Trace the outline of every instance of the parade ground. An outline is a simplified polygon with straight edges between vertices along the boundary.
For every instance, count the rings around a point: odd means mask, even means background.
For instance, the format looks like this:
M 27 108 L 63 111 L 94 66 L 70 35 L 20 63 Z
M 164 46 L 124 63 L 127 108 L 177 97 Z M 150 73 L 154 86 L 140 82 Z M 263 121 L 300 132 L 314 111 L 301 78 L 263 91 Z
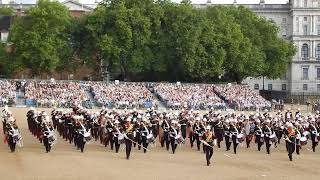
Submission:
M 223 145 L 221 149 L 215 148 L 212 162 L 212 166 L 206 167 L 205 155 L 194 148 L 190 148 L 188 138 L 185 145 L 179 145 L 175 155 L 160 147 L 159 142 L 155 146 L 149 146 L 150 151 L 145 154 L 135 148 L 132 151 L 130 160 L 125 159 L 125 151 L 122 146 L 118 154 L 110 150 L 110 146 L 106 148 L 97 142 L 92 142 L 86 145 L 84 154 L 77 151 L 74 146 L 59 138 L 51 152 L 47 154 L 43 145 L 28 131 L 26 117 L 27 108 L 10 108 L 13 114 L 16 118 L 22 133 L 24 147 L 20 148 L 14 153 L 10 153 L 7 145 L 3 143 L 3 134 L 0 135 L 1 140 L 0 153 L 0 166 L 1 180 L 17 180 L 21 179 L 32 180 L 36 179 L 61 180 L 83 180 L 109 179 L 116 180 L 120 179 L 141 180 L 194 180 L 198 179 L 204 180 L 209 179 L 222 180 L 260 180 L 264 179 L 283 180 L 319 179 L 320 173 L 319 169 L 320 159 L 320 150 L 318 146 L 316 153 L 311 152 L 310 142 L 304 146 L 300 155 L 294 154 L 293 161 L 289 162 L 283 139 L 277 149 L 272 148 L 270 155 L 266 154 L 264 147 L 259 153 L 256 146 L 252 141 L 251 148 L 247 149 L 241 144 L 236 155 L 230 151 L 226 152 Z M 52 109 L 44 109 L 49 115 Z

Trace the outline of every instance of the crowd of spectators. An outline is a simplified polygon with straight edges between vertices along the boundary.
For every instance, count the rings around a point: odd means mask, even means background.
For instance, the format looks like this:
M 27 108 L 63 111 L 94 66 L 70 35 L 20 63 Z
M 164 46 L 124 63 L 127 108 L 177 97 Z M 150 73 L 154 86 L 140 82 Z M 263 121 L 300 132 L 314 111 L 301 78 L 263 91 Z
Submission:
M 215 85 L 214 89 L 219 96 L 227 102 L 231 108 L 238 110 L 251 110 L 264 109 L 268 109 L 272 106 L 270 102 L 266 100 L 256 92 L 250 89 L 248 86 L 244 85 L 235 85 L 227 84 L 225 85 Z
M 16 93 L 15 95 L 16 88 L 15 83 L 10 81 L 4 80 L 0 80 L 0 106 L 11 105 L 15 104 L 16 102 Z
M 226 107 L 224 101 L 218 97 L 215 93 L 213 89 L 213 85 L 205 84 L 174 84 L 163 83 L 159 84 L 153 85 L 152 90 L 157 96 L 168 108 L 177 109 L 185 108 L 194 109 L 207 109 L 211 108 L 218 109 L 223 109 Z
M 159 107 L 156 99 L 148 89 L 141 83 L 130 83 L 110 84 L 106 84 L 102 82 L 97 83 L 91 83 L 91 93 L 93 94 L 94 98 L 97 102 L 101 106 L 116 108 L 144 108 Z
M 70 107 L 75 104 L 82 104 L 90 99 L 89 98 L 82 84 L 73 82 L 60 83 L 52 82 L 47 82 L 39 81 L 41 82 L 32 81 L 27 83 L 25 89 L 26 105 L 35 105 L 39 107 L 59 107 L 63 108 L 66 107 Z

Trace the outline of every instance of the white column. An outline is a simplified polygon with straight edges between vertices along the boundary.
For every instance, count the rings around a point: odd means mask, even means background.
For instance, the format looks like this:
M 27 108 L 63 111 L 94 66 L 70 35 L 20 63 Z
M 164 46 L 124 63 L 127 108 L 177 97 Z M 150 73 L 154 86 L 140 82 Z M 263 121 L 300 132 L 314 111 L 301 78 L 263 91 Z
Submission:
M 311 46 L 312 48 L 310 52 L 311 53 L 312 53 L 311 57 L 312 59 L 316 56 L 313 55 L 315 54 L 314 51 L 315 53 L 314 46 L 314 41 L 312 39 L 311 44 Z
M 302 59 L 301 58 L 301 48 L 300 41 L 297 41 L 298 50 L 297 54 L 298 52 L 298 60 Z

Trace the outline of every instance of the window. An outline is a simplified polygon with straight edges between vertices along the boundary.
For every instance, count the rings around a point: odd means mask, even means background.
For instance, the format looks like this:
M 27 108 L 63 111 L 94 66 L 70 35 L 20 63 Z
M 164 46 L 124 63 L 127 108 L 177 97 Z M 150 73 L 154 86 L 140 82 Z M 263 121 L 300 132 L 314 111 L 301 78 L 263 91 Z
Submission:
M 320 60 L 320 44 L 318 44 L 316 48 L 316 59 L 319 60 Z
M 285 91 L 286 89 L 286 84 L 282 84 L 282 90 Z
M 308 74 L 308 72 L 309 68 L 303 68 L 303 75 L 302 79 L 304 80 L 308 80 L 309 79 Z
M 301 51 L 301 55 L 304 60 L 307 60 L 305 59 L 309 58 L 309 49 L 308 44 L 303 44 Z
M 303 84 L 303 91 L 307 91 L 308 89 L 308 84 Z
M 304 17 L 304 21 L 307 21 L 308 19 L 308 17 Z
M 317 69 L 316 67 L 317 73 L 317 80 L 320 80 L 320 67 L 318 67 Z
M 320 25 L 317 25 L 317 35 L 320 35 Z
M 272 90 L 272 84 L 268 84 L 268 90 Z
M 287 32 L 286 28 L 282 30 L 282 37 L 286 37 L 287 36 Z
M 304 25 L 303 28 L 303 35 L 308 35 L 308 25 Z
M 307 7 L 308 3 L 307 4 L 307 0 L 304 0 L 304 7 Z
M 317 84 L 317 91 L 320 91 L 320 84 Z
M 254 84 L 254 88 L 255 90 L 259 90 L 259 84 Z
M 0 35 L 0 39 L 2 42 L 6 42 L 8 38 L 8 32 L 1 32 Z
M 282 18 L 282 23 L 286 23 L 287 19 L 286 21 L 286 18 Z

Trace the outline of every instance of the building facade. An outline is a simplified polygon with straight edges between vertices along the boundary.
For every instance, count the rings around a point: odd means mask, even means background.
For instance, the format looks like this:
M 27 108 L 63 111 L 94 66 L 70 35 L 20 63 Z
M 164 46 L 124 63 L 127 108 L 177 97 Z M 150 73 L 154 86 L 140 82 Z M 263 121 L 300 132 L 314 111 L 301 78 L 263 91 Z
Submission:
M 258 78 L 248 78 L 242 83 L 247 83 L 252 89 L 259 90 L 263 89 L 268 90 L 284 91 L 290 93 L 320 93 L 320 0 L 291 0 L 286 4 L 265 4 L 265 0 L 260 0 L 260 4 L 240 4 L 243 6 L 247 7 L 257 14 L 257 15 L 273 21 L 278 25 L 280 29 L 279 36 L 289 41 L 293 42 L 297 49 L 297 52 L 289 65 L 288 70 L 282 78 L 274 80 L 267 79 L 262 77 Z M 194 5 L 199 8 L 203 8 L 207 6 L 214 5 L 214 0 L 208 0 L 207 4 Z M 238 5 L 236 0 L 232 5 Z M 230 4 L 226 4 L 228 7 Z

